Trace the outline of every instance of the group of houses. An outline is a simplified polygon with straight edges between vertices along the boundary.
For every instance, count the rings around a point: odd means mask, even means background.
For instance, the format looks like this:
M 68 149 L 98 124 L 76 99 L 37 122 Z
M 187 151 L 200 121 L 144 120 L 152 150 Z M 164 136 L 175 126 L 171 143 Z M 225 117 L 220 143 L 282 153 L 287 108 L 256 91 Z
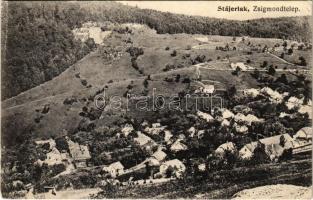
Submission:
M 284 99 L 289 96 L 289 92 L 280 93 L 268 87 L 263 87 L 265 88 L 258 89 L 252 88 L 243 90 L 243 95 L 244 95 L 248 97 L 254 98 L 258 96 L 263 96 L 268 98 L 271 102 L 275 103 L 279 103 L 283 102 Z M 312 101 L 308 99 L 308 102 L 304 103 L 304 97 L 300 98 L 294 97 L 296 96 L 290 96 L 284 103 L 286 106 L 288 110 L 296 109 L 297 111 L 298 112 L 302 114 L 307 113 L 310 120 L 311 118 L 312 120 Z M 290 114 L 282 113 L 281 116 L 282 117 L 286 116 L 290 116 Z
M 36 165 L 43 166 L 41 165 L 46 164 L 49 166 L 60 164 L 64 164 L 66 168 L 67 172 L 68 171 L 78 168 L 82 168 L 87 167 L 88 163 L 88 161 L 91 157 L 89 150 L 87 146 L 78 144 L 79 143 L 74 142 L 67 137 L 65 137 L 66 141 L 68 145 L 69 149 L 68 151 L 65 150 L 59 151 L 56 146 L 56 143 L 54 139 L 43 140 L 39 140 L 35 141 L 36 145 L 39 146 L 49 144 L 49 147 L 46 153 L 46 158 L 47 159 L 43 160 L 38 159 L 35 163 Z
M 227 151 L 231 153 L 234 153 L 238 151 L 238 154 L 241 159 L 248 160 L 252 158 L 254 154 L 255 149 L 260 145 L 262 145 L 266 154 L 271 161 L 275 161 L 279 159 L 283 154 L 284 150 L 292 150 L 292 153 L 295 154 L 308 151 L 311 151 L 312 145 L 312 127 L 305 127 L 301 129 L 292 137 L 288 134 L 283 134 L 265 138 L 244 145 L 241 149 L 237 150 L 236 145 L 232 142 L 228 142 L 221 145 L 215 150 L 216 155 L 223 157 Z

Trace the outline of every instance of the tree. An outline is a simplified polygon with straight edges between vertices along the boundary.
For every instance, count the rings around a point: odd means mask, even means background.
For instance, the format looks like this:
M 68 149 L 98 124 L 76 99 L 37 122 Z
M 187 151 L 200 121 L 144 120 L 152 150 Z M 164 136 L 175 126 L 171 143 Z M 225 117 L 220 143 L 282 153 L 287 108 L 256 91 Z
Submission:
M 293 53 L 293 49 L 291 48 L 288 49 L 288 54 L 291 55 Z
M 268 74 L 269 74 L 273 76 L 274 76 L 276 72 L 275 68 L 271 65 L 268 70 Z
M 266 154 L 265 149 L 265 145 L 260 142 L 258 142 L 257 145 L 258 146 L 254 149 L 252 158 L 251 159 L 252 162 L 256 164 L 260 164 L 269 162 L 270 160 L 269 156 Z
M 143 83 L 144 87 L 147 88 L 148 88 L 149 83 L 147 79 L 145 79 Z
M 175 50 L 173 50 L 173 52 L 171 54 L 172 57 L 175 57 L 177 55 L 177 51 Z
M 234 85 L 232 86 L 231 87 L 227 89 L 227 93 L 229 97 L 232 97 L 236 94 L 237 90 L 235 86 Z
M 181 78 L 180 74 L 177 74 L 175 78 L 175 82 L 179 82 L 180 80 L 180 76 Z
M 259 79 L 260 75 L 260 73 L 258 69 L 254 69 L 254 71 L 252 75 L 255 79 Z
M 263 61 L 263 64 L 260 66 L 263 68 L 267 67 L 268 63 L 267 61 Z
M 238 76 L 240 71 L 241 71 L 241 68 L 239 67 L 237 67 L 235 71 L 232 72 L 232 74 Z
M 279 82 L 283 83 L 287 85 L 288 83 L 287 76 L 284 74 L 280 74 L 282 75 L 278 78 L 277 79 L 276 81 Z
M 302 56 L 299 57 L 300 62 L 299 65 L 303 66 L 307 66 L 307 63 L 304 57 Z

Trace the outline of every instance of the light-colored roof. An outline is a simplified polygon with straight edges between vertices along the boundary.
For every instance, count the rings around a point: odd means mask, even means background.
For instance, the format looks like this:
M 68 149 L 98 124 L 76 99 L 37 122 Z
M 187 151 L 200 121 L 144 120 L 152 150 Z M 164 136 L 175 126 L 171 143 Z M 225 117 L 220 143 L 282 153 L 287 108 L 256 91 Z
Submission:
M 207 121 L 208 122 L 210 122 L 214 120 L 214 118 L 209 114 L 199 111 L 197 111 L 197 115 L 201 118 Z
M 251 125 L 252 122 L 260 122 L 264 121 L 264 120 L 253 115 L 249 114 L 247 116 L 243 114 L 239 113 L 237 113 L 234 118 L 236 122 L 244 122 L 248 125 Z
M 236 124 L 235 126 L 236 132 L 241 133 L 247 133 L 248 131 L 248 127 L 244 125 L 240 125 Z
M 282 96 L 279 92 L 275 91 L 268 87 L 265 87 L 261 89 L 261 92 L 264 94 L 269 96 L 271 100 L 277 102 L 281 102 L 283 99 L 283 94 Z
M 265 147 L 265 151 L 267 155 L 269 155 L 271 160 L 275 158 L 277 158 L 281 156 L 284 150 L 284 149 L 281 145 L 277 144 L 272 144 L 270 145 L 266 145 Z
M 293 109 L 294 107 L 298 107 L 302 105 L 304 101 L 304 98 L 300 99 L 296 98 L 298 97 L 291 96 L 293 97 L 290 97 L 286 103 L 286 105 L 288 108 L 289 109 Z
M 76 160 L 83 160 L 90 159 L 91 157 L 88 147 L 84 145 L 79 145 L 79 144 L 74 142 L 70 140 L 68 142 L 70 153 L 73 159 Z
M 56 145 L 55 140 L 50 138 L 51 139 L 45 140 L 41 140 L 35 141 L 35 144 L 38 145 L 42 145 L 48 143 L 49 143 L 50 149 L 54 149 L 52 148 L 56 147 Z
M 308 118 L 311 119 L 312 119 L 312 106 L 308 105 L 301 105 L 298 111 L 298 112 L 302 114 L 307 113 L 308 114 Z
M 130 124 L 125 124 L 125 125 L 122 129 L 121 131 L 123 135 L 128 136 L 134 129 L 132 125 Z
M 149 166 L 160 166 L 160 164 L 159 160 L 158 160 L 155 158 L 149 158 L 147 162 Z
M 213 93 L 215 89 L 214 85 L 205 85 L 203 89 L 203 92 L 211 94 Z
M 182 141 L 180 140 L 179 139 L 175 141 L 170 148 L 170 150 L 176 152 L 184 150 L 187 150 L 188 149 L 186 145 L 180 142 Z
M 135 143 L 136 142 L 141 146 L 145 145 L 146 144 L 151 141 L 153 141 L 150 137 L 144 134 L 139 131 L 137 133 L 138 136 L 135 138 L 134 139 Z
M 167 127 L 165 126 L 160 126 L 162 127 L 156 126 L 154 127 L 150 127 L 152 128 L 146 127 L 144 130 L 145 132 L 151 135 L 158 135 Z
M 243 91 L 245 95 L 247 95 L 253 97 L 257 97 L 260 93 L 261 92 L 257 89 L 251 88 L 250 89 L 246 89 Z
M 229 110 L 225 108 L 224 107 L 221 111 L 222 113 L 222 117 L 225 119 L 233 118 L 235 116 L 234 113 Z
M 232 152 L 234 152 L 236 149 L 235 145 L 233 144 L 235 143 L 230 142 L 226 142 L 228 143 L 225 143 L 219 146 L 215 151 L 215 153 L 222 154 L 224 154 L 226 150 Z
M 166 153 L 161 150 L 156 151 L 153 155 L 152 153 L 152 157 L 156 158 L 158 161 L 161 161 L 165 159 L 167 155 L 166 154 Z
M 282 134 L 282 135 L 278 135 L 270 137 L 264 138 L 259 140 L 260 142 L 266 145 L 276 144 L 280 144 L 281 138 L 283 136 L 286 142 L 288 143 L 292 143 L 293 141 L 292 137 L 288 134 Z
M 169 130 L 165 130 L 164 133 L 164 140 L 167 142 L 171 139 L 173 135 L 172 134 Z
M 103 167 L 103 170 L 106 171 L 115 170 L 113 171 L 119 170 L 123 170 L 124 168 L 124 166 L 120 163 L 122 162 L 117 161 L 119 162 L 115 162 L 111 164 L 108 166 Z
M 170 160 L 165 162 L 161 165 L 161 167 L 165 166 L 165 168 L 170 167 L 168 166 L 175 167 L 179 170 L 180 170 L 184 171 L 186 168 L 184 164 L 179 160 L 177 159 L 172 159 L 174 160 Z
M 192 137 L 195 135 L 196 131 L 195 127 L 190 127 L 187 131 L 187 132 L 191 138 Z
M 153 122 L 152 127 L 155 128 L 161 127 L 161 124 L 159 123 L 154 123 Z
M 230 126 L 230 122 L 226 119 L 224 119 L 221 124 L 223 126 Z
M 294 139 L 299 139 L 297 138 L 302 139 L 312 139 L 312 128 L 310 127 L 303 127 L 305 128 L 301 128 L 294 136 L 293 135 Z
M 49 165 L 54 165 L 62 163 L 63 158 L 62 158 L 61 154 L 58 150 L 58 149 L 54 147 L 50 152 L 46 154 L 47 158 L 44 160 L 44 164 L 45 163 Z M 41 164 L 39 161 L 38 164 Z

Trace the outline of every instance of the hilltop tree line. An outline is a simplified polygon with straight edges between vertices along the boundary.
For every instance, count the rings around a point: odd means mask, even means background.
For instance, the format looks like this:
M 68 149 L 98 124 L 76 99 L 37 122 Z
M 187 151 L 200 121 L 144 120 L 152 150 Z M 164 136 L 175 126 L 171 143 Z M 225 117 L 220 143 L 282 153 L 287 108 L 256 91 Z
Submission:
M 89 53 L 94 46 L 94 43 L 89 41 L 85 43 L 75 40 L 71 30 L 80 26 L 87 21 L 110 21 L 114 23 L 136 23 L 145 24 L 159 33 L 168 33 L 172 34 L 177 33 L 200 34 L 232 36 L 240 36 L 247 35 L 252 37 L 279 38 L 308 41 L 311 36 L 311 31 L 308 17 L 291 18 L 262 19 L 243 21 L 237 21 L 195 16 L 191 16 L 161 12 L 148 9 L 142 9 L 127 6 L 114 2 L 61 2 L 62 6 L 57 2 L 8 2 L 8 7 L 5 7 L 4 12 L 7 12 L 3 29 L 4 35 L 2 45 L 6 50 L 2 56 L 2 99 L 9 98 L 49 80 L 58 75 L 85 55 Z
M 107 2 L 102 4 L 89 2 L 87 3 L 80 3 L 81 7 L 89 11 L 89 19 L 94 21 L 103 20 L 119 23 L 138 23 L 145 24 L 151 28 L 155 29 L 159 33 L 168 33 L 172 34 L 177 33 L 199 34 L 232 36 L 245 36 L 271 38 L 277 38 L 309 41 L 311 37 L 311 31 L 309 21 L 309 17 L 295 17 L 273 18 L 266 18 L 251 20 L 241 21 L 221 19 L 197 16 L 191 16 L 179 14 L 174 14 L 166 12 L 162 12 L 149 9 L 141 9 L 134 7 L 127 6 L 114 2 Z

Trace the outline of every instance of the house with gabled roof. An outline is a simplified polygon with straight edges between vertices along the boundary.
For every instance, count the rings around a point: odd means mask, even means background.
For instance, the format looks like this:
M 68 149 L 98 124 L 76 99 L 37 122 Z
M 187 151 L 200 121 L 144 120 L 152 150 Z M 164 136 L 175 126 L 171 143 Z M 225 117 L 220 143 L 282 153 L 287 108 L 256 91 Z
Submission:
M 122 162 L 117 161 L 119 162 L 115 162 L 111 164 L 108 166 L 103 167 L 102 171 L 106 172 L 106 173 L 110 174 L 111 177 L 114 178 L 124 173 L 124 166 L 120 163 Z
M 288 134 L 281 134 L 283 135 L 278 135 L 261 139 L 258 141 L 252 142 L 248 144 L 247 144 L 239 150 L 239 156 L 243 159 L 250 159 L 253 155 L 253 153 L 257 146 L 258 142 L 259 142 L 265 145 L 265 152 L 269 157 L 272 160 L 281 156 L 284 150 L 294 148 L 295 143 L 294 142 L 293 138 Z
M 74 142 L 70 140 L 69 139 L 68 143 L 70 155 L 72 157 L 74 165 L 76 168 L 80 168 L 87 167 L 87 163 L 88 161 L 91 157 L 88 147 L 88 146 L 83 145 L 79 145 L 79 144 Z

